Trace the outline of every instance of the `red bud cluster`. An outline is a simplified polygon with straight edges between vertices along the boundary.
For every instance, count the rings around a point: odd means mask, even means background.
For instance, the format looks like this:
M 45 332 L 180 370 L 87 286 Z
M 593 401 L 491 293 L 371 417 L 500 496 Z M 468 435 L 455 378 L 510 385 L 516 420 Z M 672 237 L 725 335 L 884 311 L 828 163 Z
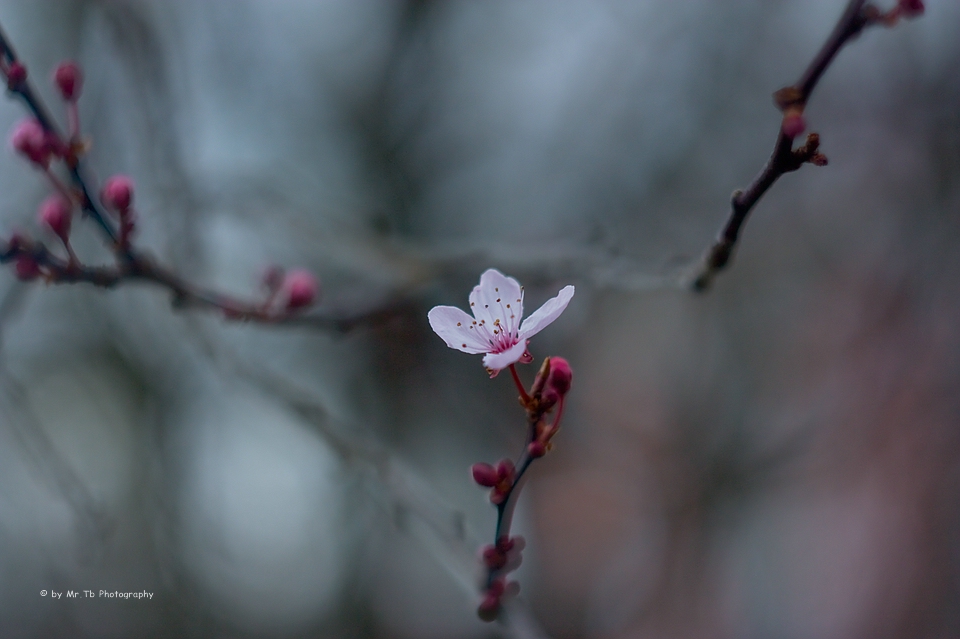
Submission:
M 496 467 L 486 463 L 477 463 L 472 466 L 471 471 L 475 482 L 482 486 L 492 488 L 490 495 L 490 501 L 496 505 L 501 504 L 507 497 L 512 489 L 516 474 L 515 466 L 511 460 L 505 459 L 498 463 Z

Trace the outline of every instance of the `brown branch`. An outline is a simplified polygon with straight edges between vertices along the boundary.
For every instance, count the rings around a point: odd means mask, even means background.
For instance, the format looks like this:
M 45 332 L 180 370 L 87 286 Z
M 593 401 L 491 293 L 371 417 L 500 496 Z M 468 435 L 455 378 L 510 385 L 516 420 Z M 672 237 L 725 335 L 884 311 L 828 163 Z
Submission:
M 690 285 L 696 291 L 706 291 L 716 276 L 729 265 L 743 226 L 752 210 L 777 179 L 786 173 L 795 171 L 808 162 L 819 166 L 826 165 L 827 159 L 818 152 L 819 136 L 812 134 L 808 136 L 805 145 L 793 150 L 793 135 L 788 135 L 787 118 L 802 118 L 803 110 L 822 76 L 841 49 L 866 27 L 875 24 L 894 25 L 901 16 L 912 17 L 922 12 L 922 3 L 919 11 L 905 7 L 903 1 L 886 14 L 864 0 L 850 0 L 831 34 L 795 84 L 781 89 L 774 94 L 774 102 L 784 114 L 784 124 L 781 128 L 771 156 L 751 184 L 746 189 L 734 191 L 731 202 L 731 211 L 717 238 L 706 254 Z M 913 6 L 917 3 L 906 3 Z
M 404 300 L 394 299 L 381 303 L 374 308 L 352 313 L 319 310 L 308 313 L 293 312 L 261 302 L 257 303 L 246 301 L 195 286 L 177 274 L 159 264 L 146 254 L 130 250 L 122 261 L 110 266 L 86 266 L 73 259 L 64 259 L 54 254 L 42 243 L 15 234 L 4 247 L 0 240 L 0 263 L 26 262 L 24 271 L 17 265 L 18 276 L 23 280 L 41 279 L 48 283 L 69 284 L 84 283 L 108 289 L 129 281 L 140 281 L 166 288 L 172 295 L 172 303 L 177 308 L 204 308 L 220 311 L 226 320 L 249 321 L 272 325 L 293 325 L 345 332 L 364 326 L 377 325 L 395 317 L 401 312 L 405 304 Z
M 50 138 L 55 141 L 53 158 L 62 160 L 70 177 L 71 189 L 62 184 L 45 162 L 42 168 L 67 200 L 76 205 L 97 224 L 114 256 L 116 264 L 107 266 L 89 266 L 81 264 L 73 252 L 67 237 L 61 238 L 69 259 L 56 256 L 41 242 L 16 234 L 10 237 L 5 247 L 0 239 L 0 263 L 15 263 L 18 277 L 24 280 L 42 278 L 49 283 L 86 283 L 105 288 L 111 288 L 127 281 L 140 280 L 166 288 L 172 295 L 174 306 L 178 308 L 202 308 L 219 310 L 225 319 L 279 325 L 299 325 L 344 332 L 362 325 L 378 324 L 397 315 L 405 302 L 397 297 L 374 308 L 352 313 L 317 312 L 303 313 L 300 308 L 278 308 L 274 303 L 277 287 L 262 301 L 245 301 L 194 285 L 172 270 L 160 264 L 150 255 L 137 249 L 130 241 L 133 224 L 132 209 L 118 221 L 108 214 L 93 195 L 97 190 L 88 176 L 82 156 L 85 147 L 75 131 L 66 142 L 49 110 L 29 82 L 25 68 L 0 26 L 0 73 L 6 81 L 10 95 L 20 98 L 26 108 Z

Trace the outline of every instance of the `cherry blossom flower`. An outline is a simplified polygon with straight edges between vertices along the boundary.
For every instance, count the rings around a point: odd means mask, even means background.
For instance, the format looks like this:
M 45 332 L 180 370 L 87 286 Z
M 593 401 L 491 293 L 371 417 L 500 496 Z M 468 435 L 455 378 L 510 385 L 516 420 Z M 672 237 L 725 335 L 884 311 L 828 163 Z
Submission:
M 519 361 L 530 362 L 532 358 L 527 351 L 528 340 L 555 320 L 567 306 L 575 291 L 572 285 L 566 286 L 554 297 L 521 322 L 523 311 L 523 289 L 515 279 L 504 275 L 496 269 L 489 269 L 481 275 L 479 286 L 475 287 L 469 296 L 470 307 L 473 317 L 458 308 L 449 306 L 436 306 L 427 315 L 432 329 L 440 336 L 449 347 L 471 354 L 484 354 L 483 364 L 492 374 Z

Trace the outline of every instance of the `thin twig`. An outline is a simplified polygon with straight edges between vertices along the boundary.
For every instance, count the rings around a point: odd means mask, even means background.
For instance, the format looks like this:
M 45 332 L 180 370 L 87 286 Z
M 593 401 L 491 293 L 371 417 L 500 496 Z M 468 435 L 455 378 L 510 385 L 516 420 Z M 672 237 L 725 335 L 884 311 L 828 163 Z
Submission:
M 67 199 L 77 201 L 83 212 L 97 223 L 114 255 L 116 264 L 109 266 L 90 266 L 59 258 L 40 242 L 16 235 L 5 244 L 0 241 L 0 264 L 24 258 L 31 260 L 39 273 L 49 283 L 86 283 L 105 288 L 111 288 L 125 281 L 141 280 L 166 288 L 172 295 L 173 305 L 178 308 L 202 308 L 219 310 L 226 319 L 278 325 L 293 324 L 343 332 L 349 331 L 361 325 L 378 323 L 395 315 L 403 304 L 395 298 L 376 308 L 359 313 L 337 314 L 316 312 L 305 314 L 277 307 L 262 300 L 246 301 L 194 285 L 171 269 L 160 264 L 151 256 L 133 246 L 126 230 L 109 216 L 93 195 L 96 191 L 89 180 L 80 149 L 73 149 L 73 139 L 65 139 L 48 109 L 31 85 L 28 78 L 8 84 L 9 93 L 21 98 L 25 106 L 40 125 L 66 151 L 63 156 L 73 190 L 62 188 Z M 0 69 L 5 76 L 13 65 L 22 65 L 5 32 L 0 25 Z M 47 169 L 48 175 L 56 181 L 55 175 Z M 66 250 L 73 253 L 68 243 Z
M 717 238 L 707 253 L 698 272 L 692 279 L 691 286 L 695 291 L 703 291 L 709 288 L 717 274 L 729 265 L 742 228 L 752 209 L 779 177 L 786 173 L 795 171 L 808 162 L 818 165 L 826 164 L 826 158 L 817 151 L 819 140 L 815 133 L 808 136 L 806 144 L 793 150 L 793 138 L 781 127 L 772 154 L 758 175 L 748 187 L 733 194 L 730 214 Z M 893 25 L 902 14 L 899 5 L 885 14 L 864 0 L 850 0 L 831 34 L 795 84 L 777 91 L 774 95 L 775 104 L 785 113 L 801 113 L 821 78 L 841 49 L 866 27 L 875 24 Z

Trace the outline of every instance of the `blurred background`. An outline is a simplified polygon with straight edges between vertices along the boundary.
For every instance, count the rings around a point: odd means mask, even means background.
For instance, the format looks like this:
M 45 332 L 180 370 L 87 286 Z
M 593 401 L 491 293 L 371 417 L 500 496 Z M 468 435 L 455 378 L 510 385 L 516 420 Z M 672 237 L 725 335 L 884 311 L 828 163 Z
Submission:
M 100 179 L 122 171 L 135 179 L 140 244 L 199 284 L 256 296 L 259 275 L 269 264 L 309 267 L 324 283 L 319 313 L 361 315 L 389 306 L 388 318 L 348 331 L 230 324 L 209 313 L 175 311 L 166 292 L 138 283 L 112 290 L 16 283 L 9 267 L 0 272 L 0 635 L 6 638 L 245 637 L 470 638 L 949 638 L 960 631 L 960 3 L 929 0 L 923 18 L 862 34 L 832 65 L 805 113 L 831 164 L 788 175 L 763 199 L 746 227 L 734 263 L 707 295 L 693 295 L 681 285 L 727 216 L 730 192 L 749 183 L 771 151 L 781 119 L 769 96 L 797 79 L 844 9 L 843 0 L 358 1 L 3 0 L 0 21 L 55 114 L 64 114 L 47 79 L 60 59 L 76 58 L 87 73 L 80 121 L 94 142 L 88 164 Z M 531 310 L 569 283 L 578 288 L 568 311 L 530 344 L 534 356 L 564 355 L 576 374 L 555 451 L 533 466 L 516 517 L 527 542 L 519 600 L 503 625 L 478 622 L 476 547 L 493 539 L 494 510 L 468 476 L 469 464 L 516 454 L 526 427 L 509 377 L 488 380 L 477 357 L 451 351 L 430 331 L 425 314 L 435 304 L 465 306 L 468 292 L 488 266 L 519 278 Z M 33 217 L 48 188 L 42 176 L 8 150 L 0 154 L 0 232 L 42 234 Z M 152 591 L 152 600 L 41 598 L 42 590 Z M 79 255 L 91 263 L 107 258 L 93 227 L 85 222 L 73 233 Z M 20 103 L 0 101 L 0 128 L 7 132 L 25 114 Z

